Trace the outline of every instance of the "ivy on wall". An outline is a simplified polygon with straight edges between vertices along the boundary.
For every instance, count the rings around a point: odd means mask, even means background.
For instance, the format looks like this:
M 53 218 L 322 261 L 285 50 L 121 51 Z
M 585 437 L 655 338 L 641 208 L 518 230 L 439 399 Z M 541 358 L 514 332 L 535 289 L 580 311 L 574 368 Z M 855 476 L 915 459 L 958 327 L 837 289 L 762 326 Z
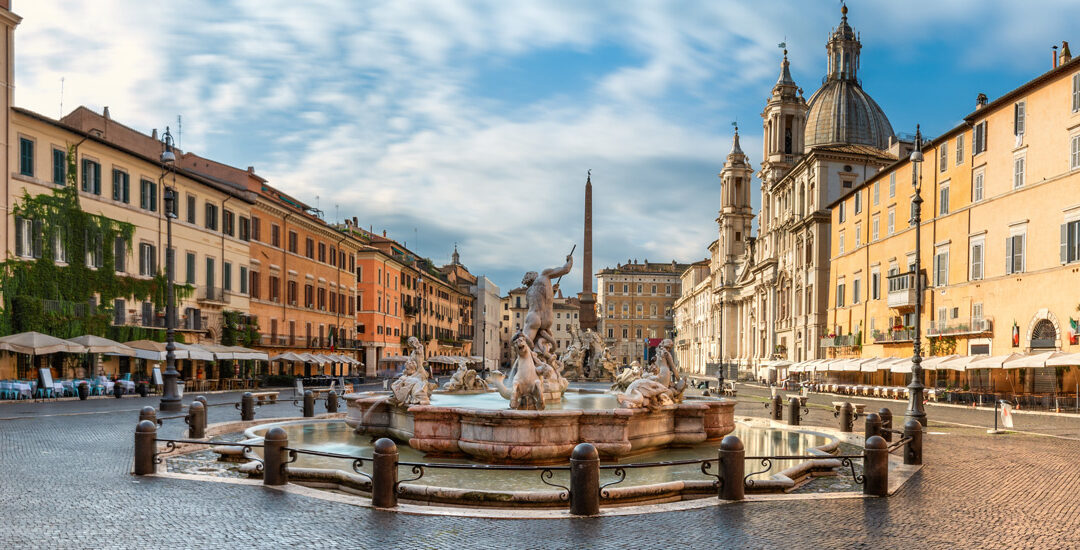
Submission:
M 165 309 L 166 277 L 159 271 L 151 280 L 116 274 L 116 241 L 122 239 L 126 254 L 132 250 L 134 225 L 82 210 L 79 198 L 75 147 L 68 148 L 65 186 L 34 196 L 27 193 L 11 208 L 15 217 L 33 220 L 33 259 L 10 258 L 0 263 L 0 289 L 4 290 L 0 313 L 0 333 L 7 334 L 28 331 L 37 331 L 63 338 L 68 338 L 88 334 L 103 336 L 111 334 L 119 341 L 130 334 L 162 340 L 165 332 L 138 327 L 112 327 L 114 300 L 122 298 L 153 302 L 156 310 Z M 177 302 L 193 295 L 194 288 L 188 285 L 174 285 Z M 101 266 L 93 268 L 87 261 L 92 258 Z M 98 304 L 91 308 L 89 301 L 96 297 Z M 57 257 L 66 260 L 57 264 Z
M 221 341 L 222 345 L 229 346 L 239 345 L 245 347 L 257 346 L 260 342 L 260 335 L 256 317 L 232 310 L 223 310 L 223 317 Z

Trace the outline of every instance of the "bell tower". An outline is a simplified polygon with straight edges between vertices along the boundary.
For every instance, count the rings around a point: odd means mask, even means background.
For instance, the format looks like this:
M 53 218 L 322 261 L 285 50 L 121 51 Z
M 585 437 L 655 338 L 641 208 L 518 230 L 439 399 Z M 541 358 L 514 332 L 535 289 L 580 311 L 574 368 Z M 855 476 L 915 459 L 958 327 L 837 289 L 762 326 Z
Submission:
M 764 184 L 769 184 L 782 178 L 804 152 L 804 131 L 808 108 L 801 89 L 795 83 L 790 72 L 790 66 L 785 48 L 779 77 L 762 114 L 764 138 L 763 143 L 763 162 L 760 176 Z
M 719 266 L 724 284 L 730 284 L 734 281 L 738 260 L 745 252 L 746 242 L 750 235 L 753 217 L 751 202 L 751 178 L 754 173 L 748 158 L 741 148 L 739 140 L 738 128 L 736 127 L 731 151 L 719 176 L 721 180 L 721 207 L 717 220 L 719 227 Z

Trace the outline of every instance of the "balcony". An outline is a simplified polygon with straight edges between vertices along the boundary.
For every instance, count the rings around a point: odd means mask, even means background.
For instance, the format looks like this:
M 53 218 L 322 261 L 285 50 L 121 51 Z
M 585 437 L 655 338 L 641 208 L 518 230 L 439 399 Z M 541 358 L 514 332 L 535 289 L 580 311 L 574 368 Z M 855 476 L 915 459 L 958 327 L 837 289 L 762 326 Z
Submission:
M 855 346 L 855 335 L 851 334 L 843 335 L 832 337 L 820 338 L 820 346 L 823 348 L 838 348 Z
M 911 272 L 893 275 L 887 277 L 888 286 L 887 303 L 890 308 L 898 308 L 915 307 L 917 294 L 915 288 L 915 273 Z
M 266 347 L 272 347 L 276 346 L 280 347 L 291 346 L 293 339 L 286 335 L 270 334 L 262 334 L 259 341 L 261 346 Z
M 229 304 L 229 296 L 222 287 L 214 287 L 202 286 L 198 288 L 196 301 L 203 302 L 208 302 L 222 304 Z
M 914 329 L 908 328 L 896 328 L 883 331 L 875 329 L 872 333 L 872 337 L 875 343 L 909 343 L 914 341 L 915 335 Z
M 950 322 L 941 321 L 930 323 L 926 330 L 926 336 L 931 337 L 965 335 L 975 335 L 984 334 L 992 332 L 993 326 L 992 319 L 988 318 L 974 318 L 972 319 L 954 320 Z

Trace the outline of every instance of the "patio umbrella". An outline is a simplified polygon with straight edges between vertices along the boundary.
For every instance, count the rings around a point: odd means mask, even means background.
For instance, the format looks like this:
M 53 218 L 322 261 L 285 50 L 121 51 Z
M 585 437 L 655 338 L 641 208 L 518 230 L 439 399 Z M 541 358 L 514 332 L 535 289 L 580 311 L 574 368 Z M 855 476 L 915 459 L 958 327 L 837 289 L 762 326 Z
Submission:
M 305 362 L 304 358 L 292 352 L 288 352 L 271 357 L 269 357 L 268 361 L 280 361 L 301 362 Z
M 962 372 L 967 370 L 967 365 L 975 358 L 972 356 L 957 356 L 957 357 L 941 362 L 938 366 L 938 370 L 952 370 Z
M 165 361 L 166 355 L 166 344 L 162 342 L 158 342 L 149 340 L 138 340 L 126 342 L 125 345 L 135 350 L 135 357 L 148 360 L 157 361 Z M 174 352 L 176 359 L 187 358 L 186 351 L 175 350 Z
M 68 341 L 86 347 L 86 353 L 99 353 L 112 355 L 132 357 L 136 355 L 136 350 L 128 346 L 112 340 L 101 337 L 90 335 L 86 335 L 75 338 L 68 339 Z
M 224 346 L 222 347 L 234 353 L 235 359 L 244 360 L 255 360 L 268 361 L 269 359 L 268 353 L 238 346 Z
M 1064 353 L 1049 359 L 1045 362 L 1047 367 L 1055 366 L 1075 366 L 1080 365 L 1080 353 Z
M 1009 369 L 1018 368 L 1042 368 L 1046 365 L 1046 361 L 1063 355 L 1061 352 L 1055 351 L 1044 352 L 1018 356 L 1003 363 L 1003 368 Z
M 976 369 L 986 369 L 1003 368 L 1003 364 L 1007 362 L 1012 361 L 1023 356 L 1020 354 L 1012 353 L 1007 355 L 989 356 L 984 356 L 978 359 L 974 359 L 965 367 L 969 370 Z
M 187 358 L 195 360 L 214 361 L 215 359 L 214 353 L 207 349 L 197 344 L 184 344 L 176 342 L 174 347 L 179 350 L 185 350 L 187 353 Z
M 874 358 L 865 362 L 860 365 L 860 372 L 875 372 L 880 369 L 887 367 L 888 358 Z
M 952 355 L 940 356 L 936 356 L 925 358 L 921 363 L 922 367 L 927 370 L 937 370 L 939 365 L 950 360 L 955 359 L 960 356 L 956 354 L 950 354 Z
M 216 360 L 233 360 L 238 359 L 235 355 L 235 351 L 226 346 L 222 346 L 213 344 L 194 344 L 190 346 L 212 353 Z
M 314 363 L 322 365 L 328 362 L 320 356 L 315 355 L 308 353 L 297 354 L 300 360 L 306 363 Z
M 45 355 L 57 353 L 86 353 L 86 346 L 37 332 L 25 332 L 0 338 L 0 349 L 33 356 L 38 355 Z

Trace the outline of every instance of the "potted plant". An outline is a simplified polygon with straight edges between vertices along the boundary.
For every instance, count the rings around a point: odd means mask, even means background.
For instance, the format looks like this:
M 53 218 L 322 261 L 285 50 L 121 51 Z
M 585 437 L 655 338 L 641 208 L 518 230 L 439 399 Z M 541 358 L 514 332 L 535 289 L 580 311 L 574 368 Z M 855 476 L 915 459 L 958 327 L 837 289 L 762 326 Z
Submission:
M 149 384 L 145 381 L 138 381 L 136 388 L 137 393 L 142 397 L 147 397 L 149 393 Z

